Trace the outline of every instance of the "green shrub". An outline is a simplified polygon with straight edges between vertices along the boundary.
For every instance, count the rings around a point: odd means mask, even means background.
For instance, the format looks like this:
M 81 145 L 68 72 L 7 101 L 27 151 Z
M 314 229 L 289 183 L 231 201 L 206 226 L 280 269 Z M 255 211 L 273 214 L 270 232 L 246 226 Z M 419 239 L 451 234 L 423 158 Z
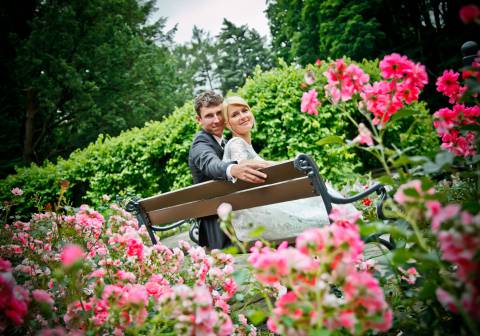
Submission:
M 192 183 L 187 161 L 190 143 L 199 126 L 195 120 L 192 103 L 188 102 L 161 122 L 149 122 L 142 128 L 136 128 L 123 132 L 118 137 L 101 136 L 86 148 L 72 153 L 68 159 L 60 159 L 56 165 L 47 162 L 42 165 L 18 169 L 17 174 L 0 181 L 0 192 L 3 200 L 11 198 L 10 190 L 14 187 L 21 187 L 25 193 L 22 203 L 17 205 L 17 213 L 27 214 L 49 202 L 54 202 L 58 196 L 60 181 L 67 180 L 71 183 L 65 196 L 76 206 L 84 202 L 96 206 L 103 194 L 127 196 L 147 196 L 187 186 Z M 253 134 L 253 145 L 264 158 L 271 160 L 282 160 L 294 158 L 297 153 L 306 153 L 312 155 L 318 163 L 321 175 L 336 184 L 343 183 L 379 165 L 367 153 L 353 151 L 343 146 L 333 145 L 317 146 L 316 141 L 330 135 L 337 135 L 345 140 L 355 138 L 357 131 L 349 121 L 341 117 L 338 110 L 323 99 L 318 116 L 310 116 L 300 112 L 300 103 L 303 91 L 301 84 L 304 80 L 305 69 L 283 63 L 280 67 L 266 72 L 257 71 L 237 93 L 242 96 L 250 103 L 256 118 L 257 126 Z M 386 141 L 404 147 L 405 143 L 413 147 L 408 155 L 425 154 L 437 147 L 437 139 L 433 131 L 432 122 L 424 103 L 415 103 L 409 107 L 415 115 L 398 121 L 387 134 Z M 320 67 L 312 66 L 306 67 L 315 73 L 317 80 L 315 87 L 322 88 L 325 83 L 324 73 L 327 67 L 326 63 Z M 361 65 L 375 80 L 379 77 L 377 62 L 364 61 Z M 357 111 L 351 103 L 348 108 Z

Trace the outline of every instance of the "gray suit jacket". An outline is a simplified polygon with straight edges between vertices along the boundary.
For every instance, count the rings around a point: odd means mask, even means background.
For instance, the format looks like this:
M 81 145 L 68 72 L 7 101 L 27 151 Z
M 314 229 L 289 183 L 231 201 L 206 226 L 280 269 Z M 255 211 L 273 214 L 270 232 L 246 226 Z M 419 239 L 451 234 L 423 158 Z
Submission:
M 226 169 L 230 163 L 224 162 L 222 160 L 223 154 L 223 150 L 213 136 L 202 129 L 195 136 L 190 148 L 188 161 L 190 169 L 192 173 L 194 184 L 210 180 L 227 180 Z
M 193 178 L 195 184 L 211 180 L 227 180 L 226 170 L 229 165 L 236 162 L 222 162 L 223 150 L 213 136 L 202 129 L 195 136 L 190 148 L 188 162 Z M 220 228 L 218 224 L 218 216 L 209 216 L 207 217 L 199 218 L 199 240 L 200 246 L 206 246 L 210 248 L 223 248 L 229 245 L 230 241 Z

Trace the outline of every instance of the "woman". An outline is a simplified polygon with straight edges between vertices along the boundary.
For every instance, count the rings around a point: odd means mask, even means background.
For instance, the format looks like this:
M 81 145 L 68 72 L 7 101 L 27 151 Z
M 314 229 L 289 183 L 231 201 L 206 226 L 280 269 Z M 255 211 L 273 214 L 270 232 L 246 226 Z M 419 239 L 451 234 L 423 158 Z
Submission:
M 329 224 L 328 216 L 322 198 L 318 196 L 309 198 L 235 211 L 232 223 L 239 241 L 251 241 L 259 238 L 250 236 L 250 232 L 264 226 L 265 230 L 260 237 L 268 240 L 281 240 L 296 237 L 307 228 L 324 226 Z M 255 118 L 249 106 L 241 97 L 233 96 L 225 99 L 223 105 L 223 114 L 226 127 L 232 131 L 232 137 L 225 146 L 223 160 L 227 162 L 235 161 L 240 162 L 244 160 L 265 160 L 256 153 L 251 144 L 251 131 L 255 123 Z M 327 186 L 329 194 L 341 197 L 338 192 Z M 355 209 L 352 205 L 347 206 Z

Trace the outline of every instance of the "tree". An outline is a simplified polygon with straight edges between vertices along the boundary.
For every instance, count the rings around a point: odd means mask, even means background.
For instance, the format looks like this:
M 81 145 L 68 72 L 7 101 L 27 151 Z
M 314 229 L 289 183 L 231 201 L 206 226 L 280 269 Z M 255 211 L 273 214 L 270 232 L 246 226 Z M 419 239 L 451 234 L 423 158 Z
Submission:
M 15 71 L 12 75 L 14 87 L 9 93 L 17 103 L 9 109 L 18 112 L 14 118 L 23 131 L 11 130 L 11 134 L 22 134 L 22 155 L 25 163 L 54 159 L 59 155 L 67 155 L 73 150 L 86 145 L 97 138 L 100 133 L 115 135 L 127 128 L 143 125 L 145 121 L 162 118 L 183 102 L 192 93 L 179 91 L 174 58 L 170 50 L 174 31 L 163 33 L 165 18 L 151 24 L 147 24 L 148 15 L 152 12 L 154 1 L 140 2 L 133 0 L 94 0 L 86 2 L 81 0 L 63 1 L 46 0 L 35 4 L 33 16 L 29 22 L 30 31 L 27 36 L 17 35 L 11 43 L 15 49 L 13 61 Z M 8 115 L 9 111 L 2 109 L 2 115 Z M 2 160 L 18 157 L 18 153 Z
M 23 119 L 19 115 L 18 107 L 20 103 L 15 86 L 15 68 L 14 64 L 15 52 L 15 47 L 11 38 L 12 35 L 20 39 L 24 39 L 28 37 L 30 30 L 28 23 L 34 16 L 37 4 L 37 0 L 24 0 L 19 7 L 18 2 L 3 1 L 0 5 L 0 114 L 2 121 L 2 132 L 0 132 L 0 177 L 5 175 L 5 172 L 9 172 L 14 165 L 18 165 L 22 163 Z
M 272 37 L 272 53 L 275 58 L 280 58 L 289 63 L 293 61 L 295 57 L 292 46 L 292 42 L 294 34 L 299 31 L 301 22 L 300 18 L 303 4 L 303 0 L 278 0 L 274 1 L 267 1 L 268 6 L 267 7 L 266 12 Z
M 320 43 L 318 50 L 320 58 L 325 59 L 329 57 L 334 58 L 339 58 L 347 55 L 353 59 L 361 61 L 364 58 L 371 58 L 378 50 L 385 40 L 385 33 L 379 29 L 380 25 L 375 14 L 380 5 L 380 0 L 371 0 L 366 2 L 350 1 L 339 1 L 335 3 L 322 2 L 318 9 L 318 34 Z M 313 62 L 310 58 L 309 62 Z
M 358 60 L 372 55 L 385 37 L 384 33 L 378 29 L 379 25 L 375 17 L 376 10 L 380 1 L 372 0 L 363 2 L 344 0 L 332 0 L 322 1 L 314 0 L 294 1 L 278 0 L 279 1 L 268 1 L 267 14 L 272 35 L 272 45 L 277 55 L 282 56 L 288 61 L 297 61 L 302 64 L 312 63 L 318 58 L 338 58 L 345 55 Z
M 255 29 L 250 29 L 245 25 L 237 26 L 228 20 L 224 19 L 220 34 L 218 36 L 217 44 L 218 54 L 216 62 L 217 64 L 217 72 L 221 82 L 220 87 L 222 92 L 226 94 L 229 90 L 234 90 L 240 87 L 244 84 L 247 77 L 253 74 L 254 69 L 258 66 L 263 69 L 271 68 L 271 55 L 268 48 L 265 46 L 266 42 L 264 37 L 261 37 Z
M 347 56 L 355 60 L 382 58 L 384 55 L 394 52 L 402 53 L 425 64 L 434 73 L 442 69 L 458 65 L 459 48 L 465 41 L 478 38 L 480 32 L 477 25 L 467 27 L 460 21 L 458 14 L 460 7 L 470 2 L 466 0 L 421 0 L 417 1 L 403 0 L 398 1 L 388 0 L 368 0 L 364 1 L 346 0 L 268 0 L 266 11 L 272 36 L 272 46 L 274 54 L 284 57 L 288 61 L 297 61 L 302 64 L 312 63 L 317 58 L 336 58 Z
M 211 90 L 218 89 L 219 81 L 216 71 L 216 65 L 215 61 L 217 57 L 217 51 L 214 38 L 207 32 L 194 26 L 192 33 L 192 38 L 190 42 L 176 47 L 174 53 L 181 69 L 181 74 L 185 80 L 181 81 L 192 87 L 192 91 L 195 95 L 204 90 Z

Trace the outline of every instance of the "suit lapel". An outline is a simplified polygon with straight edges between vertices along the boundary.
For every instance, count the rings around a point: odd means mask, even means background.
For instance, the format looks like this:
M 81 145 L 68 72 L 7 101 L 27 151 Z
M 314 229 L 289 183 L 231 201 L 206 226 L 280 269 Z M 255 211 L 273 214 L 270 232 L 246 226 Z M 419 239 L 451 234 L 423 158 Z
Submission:
M 216 151 L 219 155 L 220 159 L 222 158 L 223 154 L 223 149 L 212 134 L 209 133 L 202 129 L 202 132 L 206 135 L 208 136 L 210 142 L 213 144 Z

